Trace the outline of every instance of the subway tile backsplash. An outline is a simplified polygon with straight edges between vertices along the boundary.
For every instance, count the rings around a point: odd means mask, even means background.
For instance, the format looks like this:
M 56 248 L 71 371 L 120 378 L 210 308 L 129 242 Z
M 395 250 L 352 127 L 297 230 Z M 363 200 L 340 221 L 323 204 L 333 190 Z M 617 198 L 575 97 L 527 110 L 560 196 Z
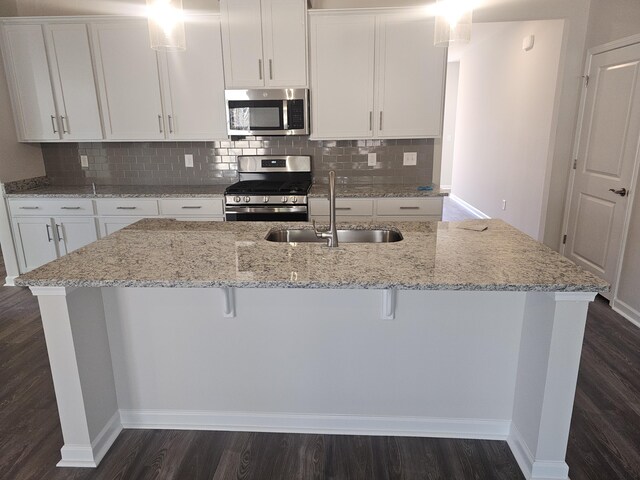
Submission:
M 312 155 L 312 168 L 315 183 L 326 183 L 328 171 L 335 170 L 340 184 L 426 184 L 432 182 L 433 156 L 433 140 L 422 139 L 331 141 L 313 141 L 305 137 L 248 137 L 237 141 L 178 142 L 42 144 L 46 173 L 52 185 L 84 185 L 94 183 L 101 185 L 195 185 L 228 184 L 237 181 L 237 167 L 236 156 L 241 155 Z M 403 152 L 417 152 L 417 166 L 403 166 Z M 377 165 L 373 167 L 368 166 L 368 153 L 377 153 Z M 190 168 L 185 167 L 184 154 L 192 154 L 194 166 Z M 88 156 L 89 168 L 81 168 L 80 155 Z

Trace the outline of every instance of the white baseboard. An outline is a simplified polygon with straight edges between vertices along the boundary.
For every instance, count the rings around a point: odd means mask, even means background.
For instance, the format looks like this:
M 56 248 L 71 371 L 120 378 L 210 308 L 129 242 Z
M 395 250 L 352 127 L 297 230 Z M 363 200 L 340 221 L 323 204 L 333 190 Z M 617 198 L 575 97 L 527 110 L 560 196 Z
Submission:
M 410 436 L 423 437 L 507 440 L 511 422 L 507 420 L 485 420 L 436 418 L 390 417 L 377 417 L 350 415 L 309 415 L 287 414 L 263 414 L 228 412 L 146 410 L 120 410 L 123 428 L 206 430 L 335 434 L 356 435 Z
M 568 480 L 568 465 L 563 461 L 535 461 L 534 457 L 524 439 L 516 426 L 512 423 L 510 433 L 507 439 L 507 442 L 522 472 L 527 480 Z
M 469 204 L 460 198 L 453 194 L 449 194 L 449 198 L 457 204 L 479 219 L 490 219 L 491 217 Z
M 17 276 L 7 276 L 5 279 L 5 285 L 3 286 L 15 286 L 15 278 L 16 280 Z
M 621 315 L 626 319 L 638 327 L 640 327 L 640 313 L 625 303 L 616 298 L 614 298 L 611 304 L 613 310 Z
M 66 444 L 61 448 L 62 460 L 56 465 L 59 467 L 96 468 L 123 429 L 120 419 L 120 413 L 117 411 L 109 420 L 90 445 L 82 445 Z

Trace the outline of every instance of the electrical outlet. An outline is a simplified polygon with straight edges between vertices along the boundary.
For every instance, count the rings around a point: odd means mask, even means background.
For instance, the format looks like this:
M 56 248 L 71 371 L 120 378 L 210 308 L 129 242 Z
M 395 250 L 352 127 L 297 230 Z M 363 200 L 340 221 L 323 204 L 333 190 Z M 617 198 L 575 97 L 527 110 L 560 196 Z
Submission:
M 81 155 L 80 158 L 81 164 L 81 168 L 88 168 L 89 166 L 88 160 L 88 156 L 86 155 Z
M 185 167 L 190 168 L 194 166 L 193 161 L 193 155 L 191 154 L 185 154 Z
M 377 160 L 377 154 L 375 153 L 369 153 L 368 156 L 368 166 L 376 166 Z
M 502 209 L 503 211 L 507 209 L 507 201 L 503 199 L 502 202 Z
M 403 156 L 403 165 L 406 166 L 416 166 L 417 164 L 417 152 L 405 152 Z

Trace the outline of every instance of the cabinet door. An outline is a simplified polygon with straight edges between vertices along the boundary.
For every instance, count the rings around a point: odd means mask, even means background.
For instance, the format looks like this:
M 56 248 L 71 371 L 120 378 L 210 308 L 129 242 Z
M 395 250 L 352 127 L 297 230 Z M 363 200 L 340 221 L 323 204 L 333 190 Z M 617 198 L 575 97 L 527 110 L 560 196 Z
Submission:
M 311 49 L 310 53 L 313 105 L 312 138 L 327 139 L 346 138 L 350 139 L 369 138 L 373 136 L 373 125 L 375 17 L 371 15 L 346 14 L 342 15 L 312 16 L 310 20 L 311 24 Z
M 100 238 L 102 238 L 130 225 L 138 221 L 143 219 L 145 217 L 102 217 L 98 219 Z
M 16 244 L 16 251 L 22 274 L 56 259 L 58 255 L 56 247 L 55 235 L 53 232 L 52 218 L 48 217 L 31 217 L 27 218 L 14 218 L 13 222 L 14 236 Z
M 68 218 L 60 217 L 54 219 L 56 230 L 56 234 L 59 244 L 60 255 L 64 255 L 89 244 L 97 240 L 97 233 L 95 221 L 93 217 Z
M 168 137 L 177 140 L 207 140 L 227 138 L 226 127 L 226 117 L 224 93 L 224 80 L 220 34 L 220 23 L 217 17 L 198 17 L 198 22 L 187 22 L 186 33 L 187 50 L 183 52 L 170 52 L 163 56 L 164 103 L 167 116 Z
M 155 52 L 150 46 L 147 22 L 98 23 L 93 26 L 95 54 L 106 138 L 117 140 L 156 140 L 165 138 L 165 129 L 161 97 L 157 57 Z
M 60 140 L 59 128 L 47 58 L 42 25 L 26 25 L 4 25 L 3 30 L 3 54 L 10 86 L 18 133 L 21 140 L 30 141 Z
M 434 24 L 433 19 L 425 18 L 412 18 L 406 14 L 391 14 L 379 16 L 377 31 L 377 87 L 375 125 L 375 136 L 382 138 L 398 138 L 441 137 L 442 127 L 446 49 L 433 46 Z
M 50 47 L 50 61 L 53 73 L 53 85 L 56 96 L 61 129 L 63 138 L 69 140 L 99 140 L 103 138 L 96 88 L 91 56 L 87 26 L 83 24 L 52 24 L 45 27 Z
M 273 87 L 307 87 L 307 63 L 306 0 L 262 0 L 263 43 L 266 85 Z
M 220 7 L 222 18 L 222 39 L 224 58 L 226 88 L 239 88 L 260 87 L 265 85 L 264 75 L 265 67 L 263 62 L 262 33 L 261 4 L 260 0 L 221 0 Z

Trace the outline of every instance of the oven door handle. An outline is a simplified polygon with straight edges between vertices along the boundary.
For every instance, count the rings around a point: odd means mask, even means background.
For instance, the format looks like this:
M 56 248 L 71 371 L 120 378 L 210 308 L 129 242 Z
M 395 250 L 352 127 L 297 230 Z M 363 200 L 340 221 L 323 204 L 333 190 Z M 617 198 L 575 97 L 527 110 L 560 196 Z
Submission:
M 225 209 L 225 213 L 234 213 L 236 214 L 251 213 L 307 213 L 307 205 L 289 206 L 233 206 L 227 205 Z

